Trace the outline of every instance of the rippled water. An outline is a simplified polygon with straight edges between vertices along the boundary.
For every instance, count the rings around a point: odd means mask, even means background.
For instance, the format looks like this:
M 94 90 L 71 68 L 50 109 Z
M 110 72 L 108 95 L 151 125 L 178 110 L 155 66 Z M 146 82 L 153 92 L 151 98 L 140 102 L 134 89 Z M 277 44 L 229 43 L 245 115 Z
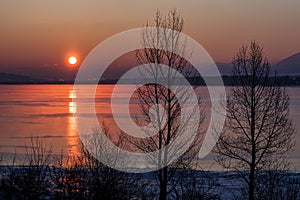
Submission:
M 4 155 L 9 155 L 8 158 L 15 153 L 20 154 L 25 152 L 26 146 L 30 146 L 30 139 L 37 136 L 42 139 L 44 144 L 53 148 L 54 153 L 60 153 L 60 151 L 77 153 L 79 139 L 76 131 L 75 120 L 73 115 L 76 111 L 76 103 L 72 99 L 77 97 L 73 90 L 73 85 L 0 85 L 0 152 Z M 111 118 L 110 99 L 113 85 L 103 85 L 98 90 L 96 96 L 96 111 L 101 114 L 98 118 L 104 118 L 109 120 Z M 290 94 L 290 105 L 291 115 L 297 130 L 300 130 L 300 88 L 296 87 L 287 88 Z M 300 170 L 300 138 L 300 132 L 295 136 L 296 144 L 295 151 L 290 154 L 289 158 L 292 162 L 292 170 Z M 204 87 L 199 89 L 205 106 L 209 105 L 208 94 Z M 136 101 L 132 100 L 132 110 L 137 110 Z M 126 92 L 126 86 L 122 86 L 122 91 L 125 96 Z

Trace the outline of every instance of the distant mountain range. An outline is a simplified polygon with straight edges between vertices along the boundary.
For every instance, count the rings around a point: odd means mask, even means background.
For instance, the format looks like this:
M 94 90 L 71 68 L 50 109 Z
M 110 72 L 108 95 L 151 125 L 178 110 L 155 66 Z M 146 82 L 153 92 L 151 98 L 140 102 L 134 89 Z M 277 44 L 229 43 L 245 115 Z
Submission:
M 299 53 L 293 54 L 293 55 L 286 58 L 285 58 L 277 63 L 271 65 L 271 69 L 274 73 L 276 71 L 279 76 L 283 76 L 287 75 L 292 76 L 300 76 L 300 51 Z M 232 64 L 230 63 L 220 63 L 216 62 L 217 67 L 218 65 L 219 70 L 222 75 L 230 75 L 232 72 Z
M 14 84 L 25 83 L 35 83 L 37 80 L 33 78 L 32 78 L 29 76 L 18 75 L 14 74 L 0 73 L 0 85 L 1 83 L 4 84 L 12 84 L 16 83 Z
M 76 76 L 77 69 L 68 69 L 61 67 L 54 67 L 40 68 L 25 68 L 21 70 L 23 71 L 18 70 L 16 75 L 13 70 L 8 73 L 0 73 L 0 84 L 4 84 L 37 83 L 73 83 Z M 131 68 L 136 65 L 135 61 L 135 54 L 131 52 L 122 56 L 112 63 L 106 70 L 103 76 L 104 83 L 112 83 L 119 78 L 123 74 Z M 277 63 L 272 65 L 272 70 L 276 70 L 279 76 L 300 76 L 300 52 L 293 55 L 284 59 Z M 232 72 L 232 63 L 225 63 L 215 62 L 222 76 L 230 76 Z
M 277 71 L 279 75 L 300 75 L 300 53 L 297 53 L 293 55 L 282 60 L 276 64 L 274 66 L 274 70 L 276 70 Z

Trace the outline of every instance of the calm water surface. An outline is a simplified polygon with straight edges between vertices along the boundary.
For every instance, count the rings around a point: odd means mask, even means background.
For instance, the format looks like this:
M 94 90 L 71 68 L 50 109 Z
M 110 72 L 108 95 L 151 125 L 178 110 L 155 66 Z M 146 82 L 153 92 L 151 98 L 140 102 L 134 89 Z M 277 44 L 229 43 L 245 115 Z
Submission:
M 9 163 L 9 160 L 15 152 L 18 154 L 24 154 L 26 146 L 30 146 L 30 139 L 37 136 L 42 139 L 43 143 L 47 146 L 52 146 L 54 153 L 69 152 L 77 153 L 79 149 L 78 145 L 79 139 L 76 131 L 75 120 L 73 115 L 76 111 L 76 104 L 72 99 L 77 97 L 73 90 L 73 85 L 0 85 L 0 151 L 3 157 L 2 163 Z M 113 89 L 113 85 L 102 85 L 96 96 L 96 109 L 97 113 L 101 113 L 101 117 L 109 120 L 111 116 L 110 101 L 111 93 Z M 287 89 L 290 94 L 290 105 L 291 115 L 297 130 L 300 130 L 300 87 L 291 87 Z M 295 139 L 296 143 L 295 151 L 291 153 L 288 157 L 292 164 L 292 170 L 300 171 L 300 137 L 300 133 L 297 132 Z M 209 104 L 208 95 L 205 88 L 201 88 L 200 91 L 204 104 Z M 137 106 L 133 100 L 131 109 L 135 110 Z M 126 86 L 123 86 L 122 92 L 126 93 Z M 211 163 L 209 157 L 203 162 Z

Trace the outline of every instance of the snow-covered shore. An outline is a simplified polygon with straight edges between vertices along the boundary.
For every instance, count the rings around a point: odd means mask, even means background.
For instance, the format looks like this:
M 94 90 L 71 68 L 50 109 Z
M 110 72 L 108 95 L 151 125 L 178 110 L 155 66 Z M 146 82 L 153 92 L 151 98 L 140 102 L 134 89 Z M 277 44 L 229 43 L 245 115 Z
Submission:
M 36 168 L 32 166 L 0 166 L 1 177 L 0 197 L 4 197 L 8 189 L 12 189 L 12 192 L 19 192 L 26 195 L 26 191 L 19 188 L 30 183 L 33 187 L 46 187 L 41 190 L 40 199 L 50 199 L 57 198 L 58 194 L 63 196 L 67 193 L 75 192 L 77 196 L 80 190 L 86 195 L 91 192 L 93 186 L 89 184 L 96 184 L 95 180 L 99 181 L 100 187 L 103 187 L 102 182 L 107 185 L 113 183 L 126 190 L 132 190 L 130 199 L 134 197 L 137 199 L 148 197 L 152 197 L 149 199 L 154 199 L 159 190 L 155 174 L 154 172 L 143 174 L 129 174 L 113 170 L 105 171 L 108 169 L 99 169 L 97 177 L 92 177 L 96 175 L 92 171 L 86 172 L 85 169 L 79 167 L 75 168 L 45 167 L 40 166 Z M 176 190 L 189 195 L 201 195 L 205 199 L 240 199 L 245 191 L 246 183 L 236 172 L 225 172 L 189 170 L 183 178 L 183 184 L 178 184 L 174 192 L 170 193 L 169 198 L 176 199 Z M 281 178 L 276 180 L 272 186 L 281 195 L 285 196 L 295 192 L 300 200 L 300 173 L 289 171 L 280 171 L 275 173 Z M 265 183 L 258 186 L 267 193 L 269 189 Z M 265 171 L 260 173 L 264 176 L 269 177 L 270 173 L 273 174 L 276 172 Z M 40 184 L 38 186 L 34 186 L 34 183 Z M 248 172 L 243 172 L 245 176 Z M 112 191 L 105 190 L 109 193 Z

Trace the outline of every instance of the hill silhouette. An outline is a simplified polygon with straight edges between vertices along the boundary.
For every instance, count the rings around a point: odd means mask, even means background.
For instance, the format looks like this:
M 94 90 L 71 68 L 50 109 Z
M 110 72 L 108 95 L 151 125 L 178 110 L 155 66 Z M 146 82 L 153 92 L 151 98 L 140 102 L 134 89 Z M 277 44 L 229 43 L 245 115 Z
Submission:
M 280 75 L 300 75 L 300 51 L 299 53 L 293 54 L 293 55 L 286 58 L 282 60 L 276 64 L 275 63 L 274 68 L 278 73 Z

